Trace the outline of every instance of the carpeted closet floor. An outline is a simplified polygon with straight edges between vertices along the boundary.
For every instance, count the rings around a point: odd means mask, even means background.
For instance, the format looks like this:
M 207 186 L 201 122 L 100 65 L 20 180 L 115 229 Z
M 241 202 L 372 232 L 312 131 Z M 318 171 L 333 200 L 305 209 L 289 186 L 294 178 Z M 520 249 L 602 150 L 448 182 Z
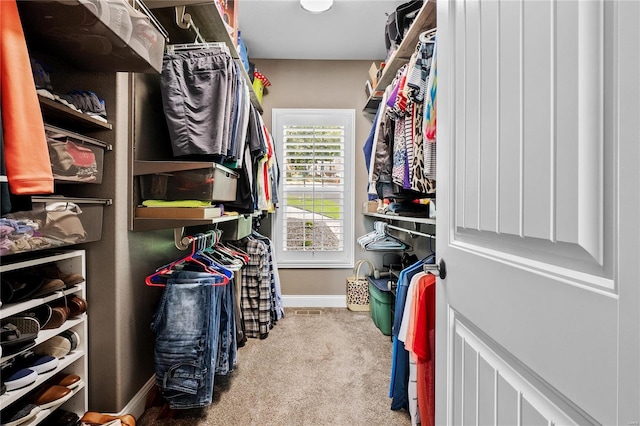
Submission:
M 390 338 L 382 334 L 375 326 L 368 312 L 352 312 L 346 309 L 334 308 L 312 309 L 286 309 L 285 317 L 279 321 L 264 340 L 250 339 L 238 352 L 238 364 L 230 382 L 224 389 L 214 388 L 214 402 L 206 408 L 176 411 L 172 419 L 159 417 L 161 407 L 151 407 L 138 421 L 138 426 L 281 425 L 411 425 L 408 411 L 394 411 L 390 409 L 389 387 L 392 347 Z

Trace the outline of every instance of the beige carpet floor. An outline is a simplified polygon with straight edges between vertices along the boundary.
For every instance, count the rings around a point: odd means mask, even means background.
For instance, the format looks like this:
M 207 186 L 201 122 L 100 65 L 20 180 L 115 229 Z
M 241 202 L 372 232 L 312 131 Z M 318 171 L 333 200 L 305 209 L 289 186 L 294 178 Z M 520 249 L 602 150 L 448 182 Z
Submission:
M 390 339 L 377 329 L 367 312 L 353 312 L 340 308 L 306 309 L 286 309 L 286 317 L 279 321 L 265 340 L 251 339 L 238 351 L 238 364 L 229 384 L 222 390 L 215 388 L 213 403 L 204 409 L 177 410 L 172 418 L 158 419 L 160 407 L 150 407 L 138 421 L 138 426 L 289 425 L 399 425 L 411 425 L 407 411 L 391 411 L 388 396 L 392 347 Z

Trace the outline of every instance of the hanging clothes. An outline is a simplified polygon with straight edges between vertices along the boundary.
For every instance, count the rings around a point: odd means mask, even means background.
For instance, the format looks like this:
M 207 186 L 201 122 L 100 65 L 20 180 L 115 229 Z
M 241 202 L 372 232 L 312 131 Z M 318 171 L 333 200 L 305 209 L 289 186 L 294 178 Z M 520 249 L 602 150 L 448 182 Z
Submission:
M 153 318 L 151 328 L 156 334 L 154 353 L 156 382 L 171 409 L 180 409 L 204 407 L 212 402 L 215 377 L 231 374 L 237 362 L 235 299 L 233 272 L 212 259 L 219 254 L 213 247 L 220 240 L 211 233 L 194 238 L 191 254 L 158 269 L 146 279 L 146 285 L 163 287 L 163 293 Z M 209 246 L 199 241 L 210 241 Z M 199 244 L 196 251 L 195 242 Z
M 435 87 L 436 79 L 435 58 L 435 41 L 421 38 L 408 63 L 399 68 L 391 84 L 386 88 L 373 125 L 369 165 L 369 195 L 375 193 L 380 199 L 412 200 L 432 197 L 436 190 L 435 171 L 436 146 L 435 141 Z M 425 138 L 427 131 L 429 139 Z
M 2 125 L 4 149 L 4 159 L 10 191 L 14 194 L 45 194 L 54 193 L 53 177 L 42 116 L 38 100 L 29 57 L 20 18 L 15 0 L 2 0 L 0 4 L 0 14 L 2 21 L 0 28 L 0 95 L 2 107 Z
M 436 141 L 437 115 L 436 111 L 437 103 L 437 47 L 435 43 L 431 67 L 426 90 L 426 94 L 423 129 L 425 137 L 425 148 L 424 152 L 425 158 L 425 173 L 427 178 L 432 179 L 436 179 Z
M 242 327 L 247 338 L 258 338 L 263 339 L 267 337 L 270 330 L 278 320 L 284 317 L 284 312 L 277 265 L 274 255 L 273 244 L 270 239 L 258 233 L 254 230 L 251 235 L 240 240 L 232 242 L 234 246 L 240 248 L 250 256 L 247 264 L 242 270 L 241 278 L 242 282 L 241 297 Z
M 244 329 L 246 337 L 263 339 L 267 337 L 272 325 L 271 318 L 271 294 L 268 258 L 268 250 L 264 242 L 256 239 L 248 237 L 243 240 L 240 245 L 250 257 L 248 264 L 242 271 L 242 281 L 241 304 Z
M 409 409 L 408 387 L 409 383 L 409 353 L 404 346 L 404 342 L 399 339 L 400 329 L 405 308 L 410 282 L 415 275 L 422 272 L 424 263 L 434 263 L 434 257 L 432 256 L 423 261 L 419 261 L 404 269 L 400 273 L 397 284 L 393 325 L 392 330 L 393 347 L 392 354 L 392 364 L 389 396 L 392 398 L 391 407 L 392 410 Z
M 161 96 L 174 156 L 181 156 L 197 154 L 216 155 L 226 155 L 230 144 L 229 130 L 235 95 L 233 90 L 236 79 L 234 63 L 227 50 L 220 46 L 203 49 L 183 50 L 164 54 L 161 76 Z

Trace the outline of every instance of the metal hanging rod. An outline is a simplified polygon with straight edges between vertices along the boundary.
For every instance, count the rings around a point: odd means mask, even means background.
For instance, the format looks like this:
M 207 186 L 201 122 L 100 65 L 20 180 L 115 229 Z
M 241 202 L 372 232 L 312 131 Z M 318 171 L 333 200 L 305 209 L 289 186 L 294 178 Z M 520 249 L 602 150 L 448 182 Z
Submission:
M 411 236 L 419 236 L 427 238 L 435 239 L 434 235 L 424 233 L 400 227 L 388 224 L 385 224 L 385 228 L 399 231 L 407 233 Z

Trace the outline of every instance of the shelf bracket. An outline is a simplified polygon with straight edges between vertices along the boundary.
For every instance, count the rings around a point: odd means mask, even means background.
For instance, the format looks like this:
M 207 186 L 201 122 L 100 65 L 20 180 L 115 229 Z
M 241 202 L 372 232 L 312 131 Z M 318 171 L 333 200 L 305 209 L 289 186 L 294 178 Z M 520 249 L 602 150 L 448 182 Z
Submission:
M 183 236 L 185 227 L 180 227 L 178 228 L 174 228 L 174 243 L 177 249 L 182 250 L 187 250 L 191 242 L 191 240 L 189 237 Z
M 196 36 L 195 43 L 204 43 L 205 41 L 200 32 L 198 28 L 194 23 L 192 17 L 189 13 L 186 13 L 186 6 L 175 6 L 175 18 L 176 24 L 179 28 L 187 30 L 192 29 Z

